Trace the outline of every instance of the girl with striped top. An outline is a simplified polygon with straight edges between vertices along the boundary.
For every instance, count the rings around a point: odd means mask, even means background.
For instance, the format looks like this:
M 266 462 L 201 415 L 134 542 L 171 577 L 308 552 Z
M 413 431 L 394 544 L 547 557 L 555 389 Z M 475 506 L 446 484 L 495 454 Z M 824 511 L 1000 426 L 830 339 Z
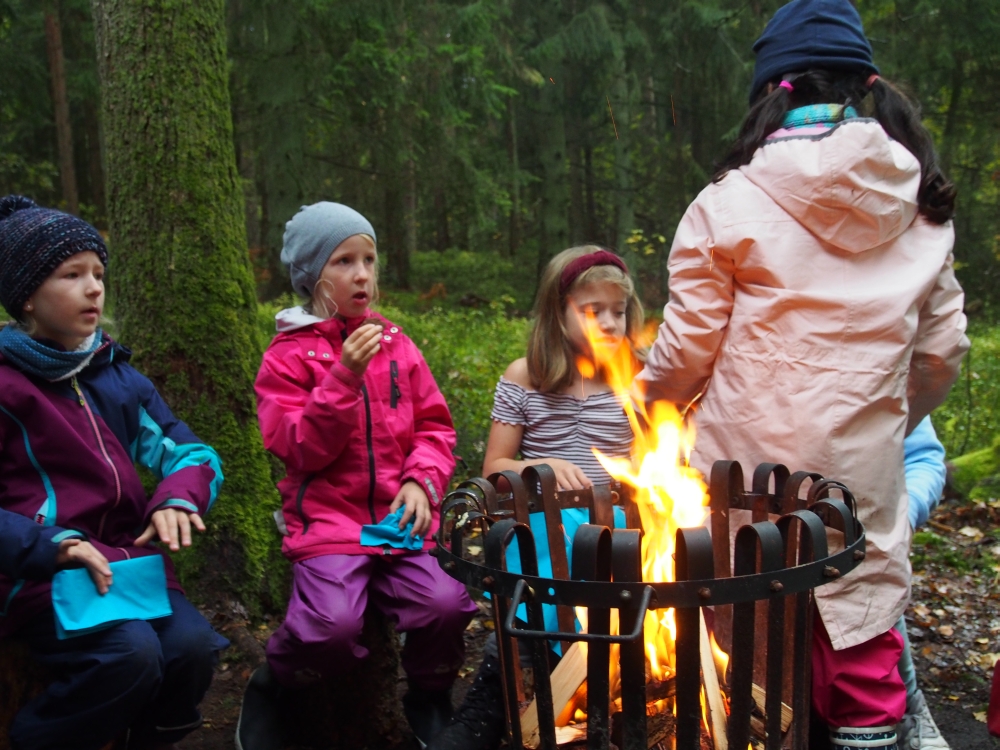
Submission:
M 595 245 L 567 249 L 551 259 L 541 279 L 526 357 L 511 363 L 497 385 L 489 439 L 483 469 L 484 476 L 505 470 L 520 472 L 528 466 L 546 463 L 554 470 L 559 488 L 571 491 L 609 483 L 612 479 L 594 456 L 594 447 L 609 457 L 629 457 L 634 436 L 625 413 L 598 365 L 592 347 L 623 348 L 639 362 L 637 342 L 644 322 L 641 304 L 622 258 Z M 447 728 L 428 746 L 430 750 L 492 750 L 498 747 L 504 732 L 503 697 L 495 641 L 488 642 L 477 677 Z M 540 575 L 551 574 L 543 513 L 532 514 L 531 523 L 538 548 Z M 563 530 L 568 547 L 578 526 L 589 521 L 586 509 L 562 510 Z M 555 629 L 555 617 L 546 615 L 546 628 Z M 508 561 L 517 560 L 516 552 L 508 551 Z

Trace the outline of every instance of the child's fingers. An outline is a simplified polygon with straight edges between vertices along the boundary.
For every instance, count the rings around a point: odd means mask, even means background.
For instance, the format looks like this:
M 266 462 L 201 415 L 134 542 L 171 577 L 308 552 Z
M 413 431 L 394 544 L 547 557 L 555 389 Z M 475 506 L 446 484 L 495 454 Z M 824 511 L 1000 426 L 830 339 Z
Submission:
M 417 520 L 414 525 L 413 534 L 414 537 L 424 537 L 429 530 L 431 525 L 432 515 L 428 504 L 423 504 L 418 508 L 417 515 Z
M 134 543 L 134 546 L 141 547 L 145 546 L 154 536 L 157 532 L 156 525 L 151 521 L 142 534 L 138 537 Z
M 191 546 L 191 526 L 188 514 L 184 513 L 178 513 L 176 516 L 177 525 L 179 532 L 180 545 L 186 547 Z
M 191 513 L 188 517 L 191 522 L 194 526 L 199 532 L 206 532 L 206 526 L 198 513 Z
M 153 518 L 160 539 L 163 543 L 168 545 L 171 551 L 179 551 L 179 541 L 177 512 L 171 509 L 166 509 L 162 511 L 154 513 Z
M 412 502 L 406 502 L 406 509 L 400 521 L 399 528 L 402 529 L 409 523 L 410 519 L 414 517 L 415 509 Z

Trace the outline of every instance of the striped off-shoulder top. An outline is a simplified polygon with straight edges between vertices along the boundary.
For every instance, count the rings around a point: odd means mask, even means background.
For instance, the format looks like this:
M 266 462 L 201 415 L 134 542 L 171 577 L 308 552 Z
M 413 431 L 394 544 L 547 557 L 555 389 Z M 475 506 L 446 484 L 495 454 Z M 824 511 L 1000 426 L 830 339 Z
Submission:
M 502 377 L 496 386 L 492 420 L 525 427 L 519 452 L 523 460 L 550 457 L 560 458 L 574 463 L 596 484 L 607 484 L 611 478 L 595 457 L 592 448 L 596 448 L 609 457 L 626 457 L 630 455 L 633 434 L 624 410 L 612 392 L 597 394 L 581 399 L 569 394 L 543 393 L 525 388 Z

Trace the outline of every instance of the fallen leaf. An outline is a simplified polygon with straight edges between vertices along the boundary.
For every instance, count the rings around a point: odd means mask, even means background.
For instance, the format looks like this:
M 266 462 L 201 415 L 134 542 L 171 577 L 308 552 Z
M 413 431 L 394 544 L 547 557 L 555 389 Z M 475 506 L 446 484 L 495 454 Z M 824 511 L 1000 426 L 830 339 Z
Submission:
M 482 547 L 478 545 L 470 544 L 466 548 L 467 553 L 472 556 L 478 556 L 482 551 Z
M 954 628 L 949 625 L 942 625 L 938 627 L 938 633 L 942 636 L 946 638 L 951 638 L 954 634 Z
M 977 638 L 975 641 L 976 643 L 985 645 L 989 644 L 990 640 L 989 638 L 983 637 L 981 638 Z
M 979 711 L 973 713 L 974 718 L 978 721 L 985 723 L 987 722 L 987 711 Z
M 959 533 L 969 538 L 978 539 L 984 536 L 983 532 L 977 528 L 970 526 L 965 526 L 959 530 Z

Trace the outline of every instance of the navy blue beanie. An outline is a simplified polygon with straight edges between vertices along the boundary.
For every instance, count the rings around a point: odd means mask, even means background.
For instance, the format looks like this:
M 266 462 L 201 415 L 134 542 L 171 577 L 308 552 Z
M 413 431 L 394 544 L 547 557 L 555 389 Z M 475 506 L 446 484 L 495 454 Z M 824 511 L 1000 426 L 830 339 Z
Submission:
M 11 317 L 20 321 L 24 303 L 45 280 L 64 260 L 80 252 L 91 251 L 96 253 L 103 265 L 107 266 L 108 254 L 103 238 L 96 229 L 83 220 L 59 210 L 39 207 L 30 199 L 15 194 L 0 198 L 0 302 Z
M 865 35 L 859 13 L 849 0 L 793 0 L 777 11 L 753 47 L 756 59 L 750 98 L 752 104 L 764 86 L 786 74 L 815 68 L 860 73 L 879 73 L 878 68 L 874 65 L 871 45 Z

